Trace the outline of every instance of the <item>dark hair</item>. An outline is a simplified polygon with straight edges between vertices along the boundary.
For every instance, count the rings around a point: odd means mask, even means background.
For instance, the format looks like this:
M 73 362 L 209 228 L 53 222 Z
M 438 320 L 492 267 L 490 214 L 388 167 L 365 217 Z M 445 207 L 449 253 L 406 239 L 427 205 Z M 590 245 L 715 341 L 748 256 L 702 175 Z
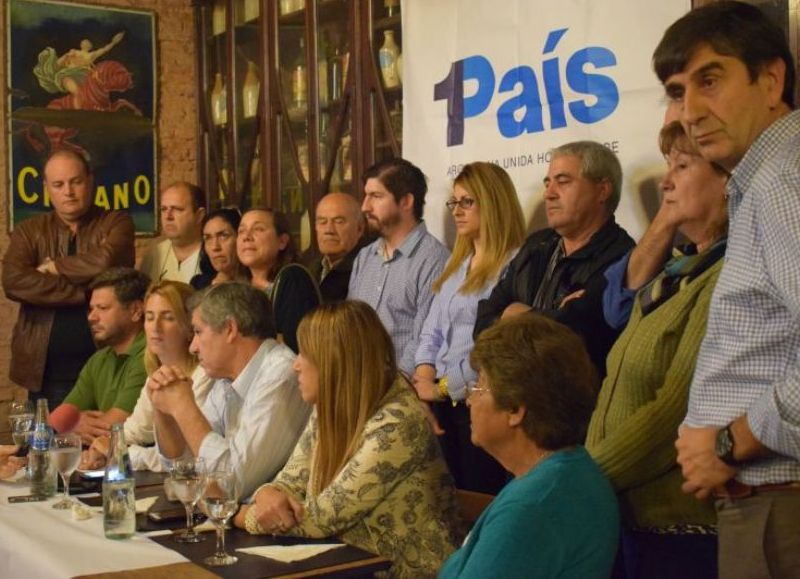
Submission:
M 598 382 L 596 372 L 581 338 L 566 326 L 536 313 L 528 313 L 499 322 L 482 333 L 475 343 L 470 359 L 473 366 L 483 371 L 498 409 L 515 410 L 524 405 L 526 411 L 521 425 L 527 436 L 543 449 L 555 450 L 583 442 L 588 424 L 596 402 Z
M 285 248 L 279 251 L 276 262 L 268 275 L 269 279 L 273 280 L 280 270 L 287 265 L 298 261 L 298 255 L 291 232 L 291 226 L 288 218 L 286 214 L 268 207 L 258 206 L 254 206 L 242 212 L 242 216 L 253 211 L 261 211 L 270 215 L 272 219 L 274 227 L 278 236 L 286 234 L 288 238 Z
M 707 44 L 717 53 L 741 60 L 747 68 L 752 82 L 757 79 L 764 66 L 780 58 L 785 64 L 785 72 L 782 99 L 790 108 L 794 108 L 795 74 L 793 58 L 783 30 L 758 8 L 752 5 L 733 1 L 721 1 L 692 10 L 675 22 L 668 28 L 653 54 L 653 67 L 662 84 L 672 75 L 682 72 L 700 45 Z
M 221 331 L 227 321 L 235 321 L 239 332 L 242 336 L 260 339 L 275 338 L 276 332 L 271 304 L 265 292 L 255 288 L 245 283 L 232 281 L 219 284 L 196 293 L 190 298 L 187 308 L 191 311 L 198 310 L 201 319 L 216 332 Z
M 425 201 L 425 196 L 427 192 L 427 184 L 425 175 L 417 166 L 402 158 L 391 158 L 377 163 L 368 168 L 363 175 L 363 184 L 365 185 L 368 179 L 377 178 L 394 197 L 398 204 L 406 194 L 412 194 L 414 201 L 413 210 L 414 216 L 418 221 L 422 220 Z
M 205 192 L 197 185 L 184 181 L 177 181 L 172 183 L 163 190 L 166 191 L 172 188 L 178 188 L 186 190 L 190 195 L 192 209 L 195 213 L 199 209 L 206 207 L 206 199 Z
M 202 221 L 202 228 L 211 220 L 217 218 L 223 219 L 225 221 L 230 225 L 235 232 L 237 231 L 241 220 L 241 211 L 235 207 L 226 207 L 222 208 L 216 209 L 206 214 L 206 215 Z
M 43 170 L 46 178 L 46 169 L 48 164 L 56 157 L 66 157 L 78 161 L 87 176 L 91 176 L 93 173 L 91 166 L 84 155 L 72 149 L 64 148 L 59 148 L 52 151 L 45 160 L 43 166 Z
M 145 274 L 133 268 L 127 267 L 113 267 L 96 276 L 89 285 L 89 290 L 92 291 L 102 288 L 109 287 L 113 288 L 117 300 L 123 305 L 127 305 L 135 301 L 143 301 L 150 283 L 150 278 Z

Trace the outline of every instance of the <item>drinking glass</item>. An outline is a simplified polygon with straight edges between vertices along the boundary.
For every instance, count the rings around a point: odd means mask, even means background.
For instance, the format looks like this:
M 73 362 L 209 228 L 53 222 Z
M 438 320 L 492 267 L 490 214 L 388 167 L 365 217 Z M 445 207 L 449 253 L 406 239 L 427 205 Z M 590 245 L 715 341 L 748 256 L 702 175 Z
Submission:
M 204 559 L 204 564 L 211 566 L 224 566 L 236 563 L 239 558 L 225 553 L 225 526 L 228 520 L 237 510 L 239 497 L 238 480 L 233 472 L 225 471 L 215 471 L 207 474 L 204 485 L 201 504 L 205 513 L 215 526 L 217 535 L 216 552 L 213 556 Z
M 168 479 L 165 483 L 165 490 L 169 490 L 185 506 L 187 526 L 186 530 L 181 533 L 175 535 L 175 540 L 184 543 L 195 543 L 205 540 L 205 537 L 195 532 L 193 517 L 195 507 L 202 494 L 205 472 L 205 462 L 203 458 L 189 458 L 173 459 Z
M 63 497 L 60 501 L 56 502 L 52 507 L 56 509 L 71 509 L 75 501 L 69 498 L 69 481 L 72 474 L 77 468 L 80 461 L 81 455 L 82 445 L 80 436 L 76 434 L 58 434 L 52 437 L 50 448 L 50 454 L 62 479 L 64 488 Z
M 12 437 L 15 444 L 19 446 L 19 450 L 14 454 L 17 456 L 26 456 L 33 428 L 34 418 L 34 410 L 33 403 L 29 400 L 24 401 L 13 401 L 9 406 L 9 420 L 11 428 Z

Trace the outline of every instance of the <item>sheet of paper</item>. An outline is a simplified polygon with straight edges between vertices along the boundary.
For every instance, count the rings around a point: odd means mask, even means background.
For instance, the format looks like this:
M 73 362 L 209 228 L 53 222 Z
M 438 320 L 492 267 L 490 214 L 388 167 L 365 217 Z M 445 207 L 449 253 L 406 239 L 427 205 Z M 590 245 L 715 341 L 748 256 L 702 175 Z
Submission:
M 336 548 L 344 547 L 344 544 L 339 543 L 335 544 L 320 544 L 298 545 L 284 546 L 276 545 L 235 549 L 243 553 L 260 556 L 287 563 L 310 558 Z

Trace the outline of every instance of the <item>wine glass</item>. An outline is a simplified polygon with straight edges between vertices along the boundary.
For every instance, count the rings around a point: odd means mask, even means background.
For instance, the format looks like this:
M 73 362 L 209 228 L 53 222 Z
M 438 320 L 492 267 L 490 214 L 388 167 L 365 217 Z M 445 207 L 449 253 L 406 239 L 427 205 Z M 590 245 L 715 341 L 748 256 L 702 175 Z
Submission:
M 50 448 L 50 454 L 62 479 L 64 488 L 63 498 L 51 506 L 56 509 L 71 509 L 74 503 L 69 497 L 69 481 L 72 474 L 77 468 L 81 458 L 82 445 L 80 436 L 76 434 L 58 434 L 52 437 Z
M 24 401 L 14 401 L 9 404 L 9 420 L 11 428 L 12 437 L 15 445 L 19 446 L 19 450 L 14 454 L 17 456 L 25 456 L 30 442 L 30 436 L 33 429 L 34 415 L 33 403 L 29 400 Z
M 210 566 L 224 566 L 236 563 L 239 558 L 225 553 L 225 526 L 228 520 L 237 511 L 239 490 L 238 480 L 233 472 L 225 471 L 215 471 L 207 474 L 203 490 L 201 503 L 204 511 L 216 528 L 217 538 L 215 554 L 203 560 L 204 564 Z
M 172 460 L 170 472 L 165 488 L 171 491 L 184 506 L 186 510 L 187 527 L 185 531 L 174 536 L 176 541 L 186 543 L 195 543 L 205 540 L 204 536 L 200 535 L 194 531 L 193 513 L 196 505 L 202 494 L 205 471 L 205 462 L 203 458 L 196 458 L 191 457 Z

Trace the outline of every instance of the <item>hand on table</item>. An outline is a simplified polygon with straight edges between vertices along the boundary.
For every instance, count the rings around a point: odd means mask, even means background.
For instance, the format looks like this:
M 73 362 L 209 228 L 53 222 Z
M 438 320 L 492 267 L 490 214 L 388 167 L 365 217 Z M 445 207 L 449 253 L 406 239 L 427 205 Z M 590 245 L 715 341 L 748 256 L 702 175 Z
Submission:
M 254 497 L 255 501 L 249 508 L 256 508 L 257 519 L 262 528 L 273 535 L 285 532 L 299 523 L 303 516 L 303 507 L 296 499 L 271 486 L 264 486 Z
M 82 442 L 89 445 L 98 437 L 110 435 L 111 425 L 104 419 L 105 413 L 101 411 L 81 411 L 78 423 L 73 432 L 81 436 Z
M 110 439 L 106 436 L 101 436 L 94 439 L 89 448 L 82 452 L 79 468 L 83 470 L 96 470 L 105 466 L 110 446 Z
M 13 476 L 18 470 L 26 465 L 28 459 L 21 457 L 16 457 L 12 455 L 20 448 L 15 445 L 0 445 L 0 478 L 7 478 Z

